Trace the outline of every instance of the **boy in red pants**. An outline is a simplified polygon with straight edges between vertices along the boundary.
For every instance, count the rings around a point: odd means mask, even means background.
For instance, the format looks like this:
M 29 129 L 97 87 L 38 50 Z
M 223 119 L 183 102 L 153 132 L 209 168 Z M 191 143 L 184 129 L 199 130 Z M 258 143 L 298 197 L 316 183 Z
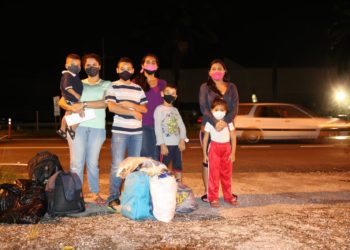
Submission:
M 228 124 L 228 126 L 220 131 L 217 131 L 208 121 L 205 126 L 205 132 L 203 142 L 203 162 L 208 162 L 209 175 L 208 186 L 208 200 L 211 207 L 220 207 L 219 200 L 219 183 L 221 182 L 224 200 L 227 203 L 234 206 L 238 205 L 237 198 L 231 194 L 232 163 L 235 161 L 236 141 L 236 136 L 235 129 L 232 122 Z M 227 112 L 227 103 L 222 99 L 216 99 L 212 102 L 211 111 L 216 120 L 222 120 Z M 210 134 L 211 141 L 209 146 L 208 155 L 207 152 L 207 147 L 209 136 Z

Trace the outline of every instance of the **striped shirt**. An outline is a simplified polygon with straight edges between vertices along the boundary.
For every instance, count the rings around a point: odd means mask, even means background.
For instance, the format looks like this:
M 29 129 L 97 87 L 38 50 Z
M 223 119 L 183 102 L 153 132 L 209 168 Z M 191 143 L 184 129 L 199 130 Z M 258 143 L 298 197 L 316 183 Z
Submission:
M 118 103 L 122 101 L 128 101 L 140 105 L 146 104 L 147 102 L 146 96 L 144 92 L 140 86 L 134 83 L 125 83 L 118 80 L 112 83 L 108 90 L 105 98 L 106 102 L 111 102 Z M 142 134 L 142 122 L 134 118 L 134 116 L 115 114 L 113 120 L 112 131 L 113 133 L 130 134 Z

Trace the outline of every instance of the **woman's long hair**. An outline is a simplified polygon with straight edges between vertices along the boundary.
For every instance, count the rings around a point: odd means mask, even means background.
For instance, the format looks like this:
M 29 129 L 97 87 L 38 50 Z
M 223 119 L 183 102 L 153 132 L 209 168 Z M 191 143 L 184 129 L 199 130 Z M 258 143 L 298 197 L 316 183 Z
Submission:
M 224 74 L 223 80 L 224 82 L 228 82 L 229 80 L 229 75 L 227 71 L 227 68 L 223 60 L 219 59 L 213 59 L 215 60 L 211 61 L 209 70 L 211 69 L 212 65 L 217 63 L 221 64 L 225 71 L 225 76 Z M 221 97 L 223 97 L 223 96 L 219 90 L 217 88 L 215 83 L 211 77 L 210 75 L 208 78 L 207 85 L 210 90 L 217 94 Z
M 135 78 L 133 80 L 136 84 L 140 85 L 144 92 L 146 92 L 150 90 L 150 86 L 147 81 L 147 79 L 145 75 L 144 71 L 141 71 L 141 72 L 137 74 Z M 143 65 L 144 64 L 147 57 L 153 57 L 156 61 L 158 67 L 159 69 L 159 60 L 157 56 L 151 53 L 148 53 L 143 57 L 141 61 L 141 65 Z

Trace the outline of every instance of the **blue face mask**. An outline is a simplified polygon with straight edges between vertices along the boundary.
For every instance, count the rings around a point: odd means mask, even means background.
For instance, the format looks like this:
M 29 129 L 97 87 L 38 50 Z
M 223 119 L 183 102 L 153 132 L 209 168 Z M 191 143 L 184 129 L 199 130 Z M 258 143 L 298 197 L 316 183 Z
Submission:
M 79 74 L 80 70 L 81 70 L 79 66 L 73 64 L 67 67 L 68 71 L 72 72 L 74 74 Z

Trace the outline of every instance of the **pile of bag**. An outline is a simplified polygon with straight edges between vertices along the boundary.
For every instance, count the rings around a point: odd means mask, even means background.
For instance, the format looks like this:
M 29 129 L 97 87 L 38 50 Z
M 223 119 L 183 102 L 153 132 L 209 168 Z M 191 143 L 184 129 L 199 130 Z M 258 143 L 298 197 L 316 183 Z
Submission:
M 51 216 L 63 216 L 72 213 L 76 213 L 85 211 L 85 205 L 82 193 L 82 185 L 79 177 L 74 173 L 68 172 L 64 172 L 58 157 L 48 151 L 40 151 L 28 161 L 28 172 L 29 180 L 19 179 L 12 183 L 0 184 L 0 223 L 34 224 L 39 222 L 46 212 Z
M 156 219 L 163 222 L 170 222 L 173 218 L 176 212 L 183 213 L 188 213 L 198 208 L 192 190 L 188 187 L 181 183 L 176 182 L 174 175 L 169 171 L 165 165 L 157 161 L 143 157 L 128 157 L 121 162 L 118 168 L 117 177 L 125 178 L 124 189 L 121 195 L 121 214 L 126 217 L 135 220 Z M 187 191 L 187 195 L 183 194 Z

